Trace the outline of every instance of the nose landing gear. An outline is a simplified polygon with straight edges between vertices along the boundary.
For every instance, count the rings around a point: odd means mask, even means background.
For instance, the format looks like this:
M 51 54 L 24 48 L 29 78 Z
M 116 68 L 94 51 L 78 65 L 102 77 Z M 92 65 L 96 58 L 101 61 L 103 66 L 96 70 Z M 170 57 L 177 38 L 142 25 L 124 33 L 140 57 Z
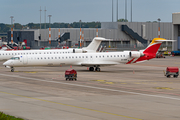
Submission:
M 14 72 L 14 67 L 11 67 L 11 72 Z

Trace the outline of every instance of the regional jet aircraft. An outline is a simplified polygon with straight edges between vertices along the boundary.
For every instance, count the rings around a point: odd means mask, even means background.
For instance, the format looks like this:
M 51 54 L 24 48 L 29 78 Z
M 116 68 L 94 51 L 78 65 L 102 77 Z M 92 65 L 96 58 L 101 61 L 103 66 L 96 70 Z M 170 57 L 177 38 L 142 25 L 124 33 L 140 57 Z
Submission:
M 88 46 L 81 49 L 75 49 L 71 48 L 67 49 L 58 49 L 42 50 L 21 50 L 5 51 L 0 51 L 0 60 L 7 60 L 14 56 L 19 55 L 35 55 L 40 56 L 38 55 L 46 54 L 46 56 L 50 54 L 60 54 L 73 53 L 77 53 L 96 52 L 96 51 L 98 48 L 102 40 L 103 41 L 108 41 L 111 39 L 107 39 L 100 37 L 95 37 L 92 41 Z
M 2 64 L 5 66 L 12 69 L 11 70 L 12 72 L 14 71 L 14 67 L 19 67 L 38 66 L 58 66 L 67 65 L 82 66 L 88 66 L 90 71 L 94 71 L 94 67 L 96 71 L 100 71 L 100 67 L 105 66 L 120 64 L 122 63 L 127 64 L 136 63 L 149 60 L 155 58 L 156 56 L 156 54 L 162 42 L 167 41 L 171 41 L 173 40 L 168 40 L 161 38 L 154 38 L 151 43 L 145 50 L 135 51 L 112 52 L 86 53 L 65 54 L 61 54 L 55 55 L 56 54 L 51 54 L 45 55 L 47 54 L 33 55 L 20 55 L 12 57 L 12 58 L 4 63 Z

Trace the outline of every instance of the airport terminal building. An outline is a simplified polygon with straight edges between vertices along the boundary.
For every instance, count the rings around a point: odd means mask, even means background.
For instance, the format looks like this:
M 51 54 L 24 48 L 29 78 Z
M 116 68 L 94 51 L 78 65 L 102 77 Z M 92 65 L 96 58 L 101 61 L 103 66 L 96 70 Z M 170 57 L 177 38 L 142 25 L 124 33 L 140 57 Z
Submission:
M 114 48 L 123 48 L 123 46 L 130 47 L 134 48 L 140 46 L 147 46 L 153 38 L 158 37 L 158 28 L 160 25 L 160 37 L 163 38 L 171 40 L 177 40 L 177 41 L 173 43 L 169 42 L 163 43 L 162 47 L 163 46 L 168 46 L 169 51 L 170 50 L 180 50 L 180 13 L 173 13 L 172 16 L 172 22 L 102 22 L 101 24 L 101 28 L 82 28 L 82 30 L 84 34 L 82 35 L 83 39 L 83 45 L 81 46 L 87 46 L 93 39 L 93 38 L 97 36 L 106 38 L 108 39 L 112 39 L 110 42 L 106 41 L 107 42 L 102 42 L 102 46 L 104 46 Z M 13 33 L 13 41 L 17 43 L 19 42 L 23 42 L 23 40 L 27 40 L 27 44 L 32 48 L 40 48 L 44 46 L 48 46 L 55 47 L 58 45 L 58 41 L 59 29 L 60 29 L 60 33 L 62 37 L 65 33 L 70 33 L 70 35 L 68 39 L 61 43 L 61 44 L 65 44 L 69 46 L 70 47 L 75 47 L 79 46 L 80 40 L 80 28 L 55 28 L 51 28 L 51 44 L 49 44 L 49 29 L 32 29 L 14 30 Z M 8 40 L 10 43 L 11 39 L 11 33 L 9 30 L 8 35 Z

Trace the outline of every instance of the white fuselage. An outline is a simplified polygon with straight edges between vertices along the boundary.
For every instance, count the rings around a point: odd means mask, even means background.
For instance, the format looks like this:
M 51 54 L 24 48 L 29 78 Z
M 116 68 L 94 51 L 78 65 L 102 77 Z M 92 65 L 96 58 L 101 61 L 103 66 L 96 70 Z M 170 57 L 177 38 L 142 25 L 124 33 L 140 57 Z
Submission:
M 92 41 L 88 46 L 81 49 L 72 48 L 66 49 L 57 49 L 41 50 L 20 50 L 4 51 L 0 51 L 0 60 L 7 60 L 14 56 L 19 55 L 34 55 L 49 54 L 60 54 L 75 53 L 81 53 L 85 52 L 88 53 L 92 53 L 96 52 L 96 51 L 98 48 L 101 42 L 101 41 L 105 41 L 109 40 L 101 37 L 95 37 Z
M 3 65 L 11 67 L 37 66 L 53 66 L 72 65 L 76 65 L 94 67 L 99 66 L 103 66 L 114 65 L 122 63 L 126 63 L 131 59 L 133 59 L 129 56 L 129 52 L 125 51 L 127 52 L 112 52 L 94 53 L 86 53 L 60 54 L 48 54 L 30 55 L 22 55 L 14 56 L 14 58 L 7 61 L 3 64 Z M 19 59 L 16 59 L 17 58 Z
M 49 50 L 19 50 L 5 51 L 0 51 L 0 60 L 7 60 L 14 56 L 19 55 L 34 55 L 49 54 L 62 54 L 73 53 L 73 49 L 51 49 Z M 74 49 L 75 52 L 80 53 L 82 52 L 82 49 Z

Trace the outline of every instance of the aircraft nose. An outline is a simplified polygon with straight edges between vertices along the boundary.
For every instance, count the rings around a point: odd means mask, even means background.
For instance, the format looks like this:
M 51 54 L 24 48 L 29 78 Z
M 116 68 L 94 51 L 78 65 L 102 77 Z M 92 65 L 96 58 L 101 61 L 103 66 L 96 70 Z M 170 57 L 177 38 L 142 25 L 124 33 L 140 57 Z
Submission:
M 9 66 L 10 65 L 10 61 L 9 60 L 3 63 L 4 66 Z

